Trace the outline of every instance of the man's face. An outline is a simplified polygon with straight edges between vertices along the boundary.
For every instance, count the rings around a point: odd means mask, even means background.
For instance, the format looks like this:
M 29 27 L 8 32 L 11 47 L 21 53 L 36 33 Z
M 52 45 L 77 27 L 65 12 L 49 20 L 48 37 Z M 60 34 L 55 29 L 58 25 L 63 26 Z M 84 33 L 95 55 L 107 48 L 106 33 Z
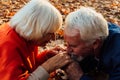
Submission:
M 82 40 L 81 39 L 79 32 L 78 33 L 74 33 L 76 34 L 71 36 L 69 33 L 69 35 L 65 33 L 64 34 L 64 40 L 66 41 L 67 45 L 68 54 L 69 53 L 75 55 L 81 57 L 79 56 L 85 57 L 91 54 L 92 52 L 93 54 L 93 49 L 92 44 L 90 45 L 86 44 L 88 43 Z

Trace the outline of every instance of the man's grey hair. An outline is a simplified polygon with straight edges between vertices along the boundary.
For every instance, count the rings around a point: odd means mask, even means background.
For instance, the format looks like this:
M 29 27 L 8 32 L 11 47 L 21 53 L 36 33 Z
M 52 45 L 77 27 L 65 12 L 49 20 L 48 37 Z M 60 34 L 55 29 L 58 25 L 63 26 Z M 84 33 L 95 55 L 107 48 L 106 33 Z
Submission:
M 10 21 L 10 26 L 13 27 L 18 34 L 28 40 L 37 40 L 42 38 L 43 36 L 44 35 L 48 33 L 53 33 L 57 30 L 62 26 L 62 16 L 58 10 L 51 4 L 50 3 L 48 0 L 32 0 L 29 2 L 21 9 L 14 15 Z
M 93 40 L 98 38 L 102 38 L 103 39 L 107 37 L 108 35 L 108 26 L 107 22 L 103 16 L 99 13 L 97 12 L 93 9 L 89 7 L 84 7 L 82 6 L 79 10 L 69 13 L 65 21 L 65 34 L 72 35 L 73 35 L 75 34 L 70 32 L 74 29 L 75 29 L 79 31 L 80 33 L 81 39 L 87 41 Z

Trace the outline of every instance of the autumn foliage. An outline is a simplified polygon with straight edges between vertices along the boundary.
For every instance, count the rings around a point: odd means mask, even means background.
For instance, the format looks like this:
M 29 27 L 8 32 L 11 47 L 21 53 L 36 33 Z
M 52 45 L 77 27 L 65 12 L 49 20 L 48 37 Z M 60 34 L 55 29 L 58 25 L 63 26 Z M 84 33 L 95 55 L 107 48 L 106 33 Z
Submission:
M 50 0 L 51 3 L 58 8 L 63 16 L 64 20 L 66 16 L 66 15 L 71 12 L 79 8 L 81 7 L 79 6 L 87 6 L 95 8 L 98 12 L 102 13 L 107 20 L 109 21 L 120 25 L 120 0 Z M 0 0 L 0 24 L 5 23 L 3 22 L 8 22 L 13 15 L 22 7 L 30 0 Z

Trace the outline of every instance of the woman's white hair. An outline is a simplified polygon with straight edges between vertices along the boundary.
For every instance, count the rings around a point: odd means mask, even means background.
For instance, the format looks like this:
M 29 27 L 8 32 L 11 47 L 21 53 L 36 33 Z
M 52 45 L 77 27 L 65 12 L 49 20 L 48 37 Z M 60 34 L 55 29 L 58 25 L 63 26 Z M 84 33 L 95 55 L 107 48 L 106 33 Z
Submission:
M 31 1 L 27 3 L 24 7 L 15 14 L 10 21 L 10 26 L 13 27 L 18 34 L 28 40 L 37 40 L 42 38 L 43 36 L 44 35 L 48 33 L 53 33 L 62 26 L 62 16 L 58 10 L 49 2 L 47 1 L 49 0 L 31 0 Z
M 99 38 L 106 38 L 108 35 L 108 26 L 107 22 L 103 16 L 99 13 L 98 13 L 93 9 L 89 7 L 81 7 L 80 9 L 74 12 L 70 13 L 67 17 L 65 21 L 65 33 L 69 35 L 72 35 L 70 34 L 74 35 L 74 33 L 69 34 L 71 33 L 70 32 L 74 29 L 78 30 L 80 33 L 81 39 L 84 40 L 88 41 L 93 40 Z

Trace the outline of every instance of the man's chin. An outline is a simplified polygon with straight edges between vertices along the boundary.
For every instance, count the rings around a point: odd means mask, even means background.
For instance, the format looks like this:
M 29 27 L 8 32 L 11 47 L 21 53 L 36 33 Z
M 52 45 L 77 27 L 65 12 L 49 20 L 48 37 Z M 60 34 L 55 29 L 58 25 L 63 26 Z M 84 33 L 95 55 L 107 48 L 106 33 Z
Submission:
M 78 58 L 77 56 L 77 61 L 79 61 L 79 62 L 83 60 L 85 58 L 83 56 L 79 56 Z
M 71 53 L 70 55 L 72 59 L 79 62 L 83 60 L 84 58 L 84 57 L 76 55 L 73 53 L 74 54 Z

